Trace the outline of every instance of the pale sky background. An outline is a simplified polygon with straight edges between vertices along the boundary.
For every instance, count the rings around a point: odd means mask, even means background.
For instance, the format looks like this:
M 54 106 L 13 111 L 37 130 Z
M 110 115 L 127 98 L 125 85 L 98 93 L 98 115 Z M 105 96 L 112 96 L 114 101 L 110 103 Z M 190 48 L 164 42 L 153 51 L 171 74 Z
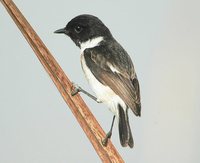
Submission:
M 73 1 L 59 0 L 55 1 L 41 0 L 28 1 L 22 0 L 15 0 L 16 5 L 18 6 L 52 53 L 71 80 L 77 83 L 86 89 L 91 91 L 85 79 L 80 66 L 79 50 L 70 39 L 62 35 L 52 34 L 55 30 L 65 26 L 67 22 L 77 15 L 85 13 L 96 15 L 109 27 L 115 37 L 129 53 L 134 63 L 141 86 L 142 110 L 142 118 L 137 118 L 129 111 L 130 122 L 136 147 L 132 149 L 121 147 L 118 134 L 118 127 L 115 123 L 112 141 L 125 161 L 129 163 L 200 163 L 200 157 L 200 50 L 200 0 L 194 0 L 143 0 L 139 1 L 133 0 L 126 1 L 106 0 L 97 1 L 91 0 L 79 0 Z M 0 5 L 0 120 L 0 163 L 56 163 L 101 162 L 90 143 L 51 80 L 20 32 L 2 5 Z M 111 113 L 105 105 L 96 103 L 84 95 L 82 95 L 95 116 L 106 132 L 109 130 L 112 117 Z

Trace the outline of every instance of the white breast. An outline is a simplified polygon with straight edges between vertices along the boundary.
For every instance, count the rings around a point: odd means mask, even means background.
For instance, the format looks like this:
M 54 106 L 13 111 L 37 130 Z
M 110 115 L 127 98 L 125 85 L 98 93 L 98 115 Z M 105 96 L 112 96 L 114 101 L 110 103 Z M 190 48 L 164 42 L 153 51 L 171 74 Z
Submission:
M 101 37 L 96 37 L 96 38 L 89 40 L 80 44 L 81 50 L 81 62 L 82 68 L 87 79 L 94 92 L 96 95 L 98 100 L 106 104 L 113 113 L 117 116 L 118 116 L 118 104 L 120 104 L 125 110 L 126 106 L 125 103 L 123 101 L 119 96 L 115 94 L 113 90 L 109 88 L 109 87 L 102 84 L 98 81 L 87 66 L 83 54 L 84 50 L 88 48 L 92 48 L 98 46 L 101 41 L 105 38 Z M 111 70 L 117 72 L 117 70 L 112 67 L 111 66 Z
M 113 113 L 117 116 L 118 116 L 118 112 L 117 105 L 119 104 L 124 108 L 126 108 L 126 106 L 122 99 L 117 95 L 114 92 L 114 91 L 109 88 L 109 87 L 102 84 L 98 81 L 87 66 L 84 57 L 82 53 L 81 55 L 81 60 L 82 68 L 89 83 L 92 88 L 92 89 L 95 93 L 99 101 L 100 101 L 106 104 Z

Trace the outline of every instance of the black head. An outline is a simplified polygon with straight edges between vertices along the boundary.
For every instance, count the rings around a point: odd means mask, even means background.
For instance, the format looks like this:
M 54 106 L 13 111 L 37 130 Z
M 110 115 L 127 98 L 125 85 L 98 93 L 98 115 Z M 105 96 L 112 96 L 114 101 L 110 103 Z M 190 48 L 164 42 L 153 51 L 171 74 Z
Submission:
M 63 33 L 67 35 L 73 40 L 76 45 L 80 47 L 80 43 L 82 43 L 90 39 L 91 39 L 95 38 L 99 36 L 103 36 L 105 39 L 108 38 L 112 38 L 112 36 L 108 28 L 103 24 L 101 20 L 94 16 L 83 14 L 85 15 L 80 15 L 72 19 L 66 26 L 66 27 L 55 31 L 55 33 Z

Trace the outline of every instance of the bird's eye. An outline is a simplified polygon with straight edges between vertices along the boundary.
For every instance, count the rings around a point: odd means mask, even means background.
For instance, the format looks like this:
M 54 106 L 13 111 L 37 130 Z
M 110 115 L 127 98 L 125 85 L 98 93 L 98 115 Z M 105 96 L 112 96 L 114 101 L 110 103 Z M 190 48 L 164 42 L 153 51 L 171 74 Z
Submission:
M 79 33 L 84 29 L 80 26 L 76 26 L 74 29 L 76 33 Z

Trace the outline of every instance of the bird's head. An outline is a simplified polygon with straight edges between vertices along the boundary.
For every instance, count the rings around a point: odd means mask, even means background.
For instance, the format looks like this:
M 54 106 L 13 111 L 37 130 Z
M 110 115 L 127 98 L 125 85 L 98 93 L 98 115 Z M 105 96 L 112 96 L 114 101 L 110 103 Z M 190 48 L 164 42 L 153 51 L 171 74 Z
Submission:
M 108 38 L 112 38 L 112 36 L 108 28 L 104 25 L 100 19 L 94 16 L 83 14 L 85 15 L 80 15 L 72 19 L 65 27 L 55 31 L 54 33 L 61 33 L 65 34 L 70 37 L 77 46 L 80 47 L 81 43 L 85 42 L 92 39 L 99 37 Z

